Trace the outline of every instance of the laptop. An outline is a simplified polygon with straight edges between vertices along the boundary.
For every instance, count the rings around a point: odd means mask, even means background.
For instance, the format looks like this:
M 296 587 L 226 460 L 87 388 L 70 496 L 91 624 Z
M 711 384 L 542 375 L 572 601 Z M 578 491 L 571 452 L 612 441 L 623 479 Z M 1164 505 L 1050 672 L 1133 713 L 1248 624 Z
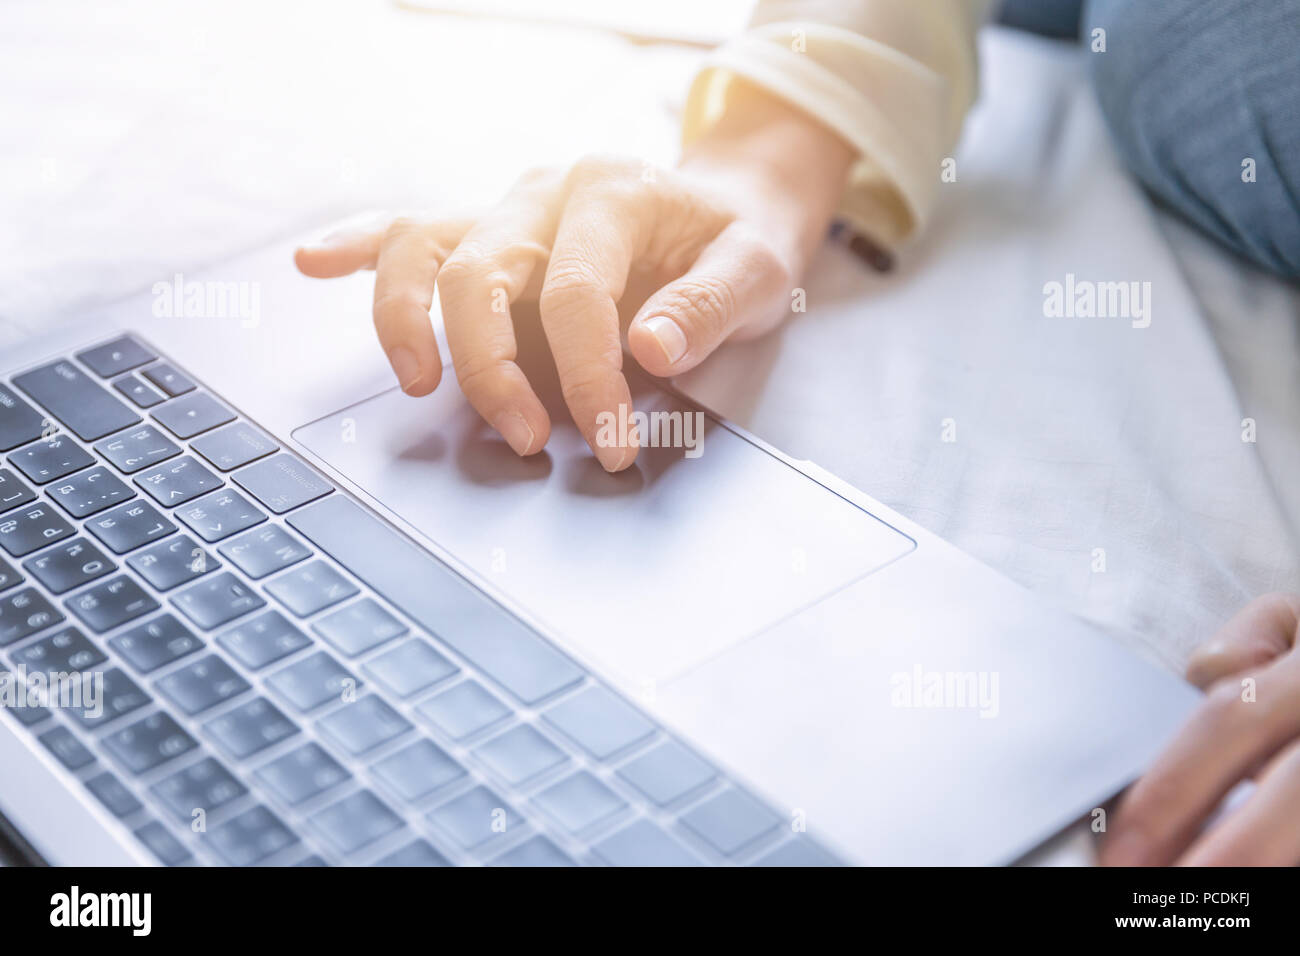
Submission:
M 632 469 L 606 475 L 565 415 L 548 359 L 521 318 L 521 356 L 555 423 L 546 451 L 521 460 L 465 404 L 450 370 L 433 396 L 414 400 L 395 389 L 369 323 L 370 280 L 307 281 L 292 270 L 290 246 L 275 246 L 197 276 L 171 275 L 144 294 L 5 349 L 0 367 L 0 804 L 0 812 L 38 858 L 55 865 L 815 865 L 1012 863 L 1100 805 L 1138 775 L 1196 703 L 1196 691 L 1088 625 L 1073 619 L 812 463 L 793 459 L 629 366 L 637 409 L 677 425 L 681 439 L 645 448 Z

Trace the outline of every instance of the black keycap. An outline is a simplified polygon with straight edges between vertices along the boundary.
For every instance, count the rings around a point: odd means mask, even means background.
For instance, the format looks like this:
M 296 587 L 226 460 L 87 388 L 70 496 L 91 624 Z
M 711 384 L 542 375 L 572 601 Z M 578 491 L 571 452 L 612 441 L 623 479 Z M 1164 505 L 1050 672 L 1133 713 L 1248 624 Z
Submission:
M 222 481 L 192 458 L 185 456 L 173 461 L 154 467 L 135 476 L 134 482 L 164 507 L 172 507 L 186 502 L 221 486 Z
M 85 785 L 116 818 L 123 818 L 141 809 L 143 805 L 121 782 L 118 778 L 108 770 L 87 780 Z
M 137 423 L 141 420 L 138 415 L 70 362 L 58 361 L 13 378 L 15 385 L 47 410 L 59 421 L 83 441 L 93 441 Z
M 134 491 L 102 465 L 56 482 L 46 489 L 46 493 L 74 518 L 83 518 L 101 511 L 135 496 Z
M 2 558 L 0 558 L 0 593 L 15 586 L 24 579 L 20 572 Z
M 66 618 L 59 610 L 51 605 L 45 597 L 33 588 L 24 588 L 0 598 L 0 647 L 6 646 L 62 621 Z
M 329 701 L 342 700 L 346 692 L 355 693 L 362 683 L 324 652 L 317 652 L 278 671 L 267 678 L 266 684 L 283 697 L 300 712 L 306 712 L 321 706 Z
M 137 551 L 127 559 L 127 563 L 158 590 L 166 590 L 195 579 L 219 567 L 221 562 L 186 535 L 178 535 Z
M 132 373 L 121 377 L 113 382 L 113 387 L 140 408 L 148 408 L 160 403 L 165 400 L 163 395 L 155 388 Z
M 350 854 L 399 828 L 402 824 L 401 819 L 381 801 L 367 790 L 361 790 L 314 814 L 311 821 L 318 831 L 341 853 Z
M 167 777 L 150 787 L 150 791 L 177 820 L 189 825 L 196 819 L 195 810 L 201 810 L 206 816 L 247 793 L 248 789 L 214 758 L 207 757 Z
M 116 566 L 99 548 L 84 537 L 77 537 L 47 550 L 25 562 L 23 567 L 53 593 L 60 594 L 116 570 Z
M 67 768 L 74 771 L 93 763 L 95 759 L 88 749 L 65 727 L 57 726 L 41 734 L 37 739 Z
M 0 544 L 12 557 L 22 557 L 38 549 L 72 535 L 74 528 L 50 506 L 42 504 L 24 506 L 0 517 Z
M 159 861 L 168 866 L 178 866 L 192 859 L 192 854 L 160 823 L 155 820 L 136 830 L 135 835 Z
M 195 385 L 192 380 L 168 363 L 160 363 L 143 371 L 143 375 L 170 397 L 179 396 L 194 389 Z
M 236 416 L 230 409 L 206 393 L 197 392 L 167 403 L 152 412 L 153 417 L 179 438 L 187 439 L 234 420 Z
M 131 474 L 171 458 L 181 453 L 182 449 L 153 426 L 147 424 L 104 440 L 95 445 L 95 450 L 123 473 Z
M 51 717 L 50 711 L 29 697 L 15 696 L 13 705 L 4 708 L 25 727 L 31 727 Z M 20 686 L 14 685 L 15 674 L 0 666 L 0 695 L 18 695 L 24 692 Z
M 204 729 L 226 752 L 236 759 L 241 760 L 299 732 L 297 726 L 265 698 L 257 697 L 205 723 Z
M 371 598 L 364 598 L 335 611 L 316 621 L 312 628 L 345 656 L 353 657 L 405 633 L 407 628 Z
M 251 866 L 297 843 L 299 838 L 264 806 L 258 805 L 209 831 L 207 835 L 207 842 L 225 862 L 232 866 Z
M 172 533 L 177 527 L 163 516 L 149 502 L 135 501 L 120 506 L 93 518 L 86 523 L 86 528 L 115 553 L 121 554 Z
M 260 578 L 294 564 L 311 556 L 313 552 L 287 531 L 277 525 L 269 525 L 243 534 L 218 546 L 220 553 L 251 577 Z
M 124 335 L 102 345 L 77 353 L 76 357 L 101 377 L 109 378 L 152 361 L 156 356 L 130 336 Z
M 242 466 L 279 450 L 279 446 L 262 432 L 242 420 L 192 441 L 191 448 L 221 471 L 228 471 Z
M 266 584 L 266 590 L 274 596 L 299 617 L 305 617 L 359 593 L 359 589 L 323 560 L 316 560 L 279 576 Z
M 219 626 L 247 612 L 264 606 L 266 602 L 254 590 L 227 571 L 195 583 L 172 597 L 173 603 L 192 621 L 202 629 L 209 630 Z
M 278 514 L 283 513 L 329 493 L 333 487 L 319 472 L 289 454 L 282 452 L 234 473 L 233 479 L 267 508 Z
M 333 496 L 292 515 L 287 522 L 409 617 L 439 637 L 526 703 L 532 704 L 580 681 L 583 674 L 572 661 L 426 552 L 345 497 Z
M 126 727 L 109 734 L 102 741 L 106 750 L 125 767 L 134 774 L 142 774 L 194 748 L 197 744 L 167 713 L 156 712 Z
M 69 707 L 68 712 L 79 724 L 87 729 L 96 729 L 151 702 L 149 695 L 141 689 L 120 668 L 112 668 L 103 674 L 102 696 L 94 708 L 82 707 Z M 87 703 L 83 697 L 82 704 Z
M 0 451 L 7 451 L 40 437 L 45 431 L 45 421 L 40 413 L 4 385 L 0 385 Z
M 133 619 L 158 609 L 159 605 L 135 580 L 125 575 L 118 575 L 93 586 L 66 600 L 65 605 L 85 624 L 97 633 L 102 633 Z
M 169 674 L 156 682 L 155 687 L 187 715 L 194 715 L 241 694 L 250 688 L 250 684 L 235 672 L 226 661 L 214 654 L 210 654 Z
M 233 627 L 217 637 L 217 643 L 248 668 L 257 670 L 298 650 L 311 644 L 311 640 L 277 611 L 269 610 Z
M 321 718 L 318 725 L 321 731 L 344 751 L 354 756 L 367 752 L 393 739 L 411 729 L 412 725 L 380 698 L 374 695 L 367 695 Z
M 309 743 L 295 749 L 263 766 L 256 774 L 257 779 L 280 799 L 290 806 L 295 806 L 349 779 L 351 775 L 318 744 Z
M 47 439 L 29 445 L 10 454 L 7 460 L 32 481 L 38 484 L 50 482 L 97 463 L 91 455 L 64 435 L 56 433 Z
M 89 641 L 77 627 L 68 627 L 21 648 L 11 655 L 15 663 L 24 665 L 29 672 L 39 670 L 47 673 L 80 672 L 101 663 L 107 659 L 101 650 Z
M 180 507 L 174 514 L 207 542 L 215 542 L 265 521 L 267 516 L 238 492 L 227 488 L 216 492 Z
M 34 491 L 29 487 L 12 471 L 6 468 L 0 468 L 0 512 L 2 512 L 34 500 L 36 496 Z
M 140 624 L 111 639 L 108 644 L 134 668 L 141 673 L 148 673 L 166 664 L 179 659 L 202 648 L 204 643 L 170 613 L 165 613 L 149 621 Z

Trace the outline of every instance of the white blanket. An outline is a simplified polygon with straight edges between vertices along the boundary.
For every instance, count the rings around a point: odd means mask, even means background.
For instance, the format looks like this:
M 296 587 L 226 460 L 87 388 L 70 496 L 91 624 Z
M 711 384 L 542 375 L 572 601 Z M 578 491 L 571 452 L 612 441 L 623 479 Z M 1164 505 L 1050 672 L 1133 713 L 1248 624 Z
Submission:
M 1164 228 L 1115 161 L 1074 48 L 992 29 L 984 36 L 984 89 L 933 230 L 889 278 L 876 277 L 841 249 L 829 248 L 806 283 L 808 310 L 767 340 L 726 349 L 682 383 L 699 398 L 794 455 L 816 461 L 1025 584 L 1151 649 L 1173 667 L 1249 596 L 1298 583 L 1295 525 L 1300 495 L 1286 480 L 1300 461 L 1295 292 L 1259 276 L 1175 225 Z M 456 206 L 494 199 L 523 167 L 610 150 L 671 162 L 675 147 L 675 116 L 695 53 L 634 46 L 595 32 L 422 15 L 381 2 L 188 3 L 6 0 L 0 20 L 0 346 L 48 323 L 85 320 L 96 304 L 147 289 L 154 282 L 367 207 Z M 1150 282 L 1152 321 L 1045 317 L 1043 285 L 1069 274 L 1079 280 Z M 1257 442 L 1242 442 L 1244 418 L 1255 419 Z M 1190 286 L 1178 258 L 1197 274 Z

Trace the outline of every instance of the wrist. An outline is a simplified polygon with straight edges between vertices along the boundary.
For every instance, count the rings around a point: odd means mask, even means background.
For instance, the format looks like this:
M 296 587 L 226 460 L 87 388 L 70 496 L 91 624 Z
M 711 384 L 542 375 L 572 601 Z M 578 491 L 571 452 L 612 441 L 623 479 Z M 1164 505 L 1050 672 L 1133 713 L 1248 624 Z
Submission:
M 798 273 L 822 241 L 843 194 L 856 154 L 846 141 L 806 113 L 743 81 L 735 80 L 729 92 L 726 108 L 716 124 L 685 149 L 679 166 L 683 173 L 706 181 L 729 201 L 741 216 L 754 222 L 794 263 Z

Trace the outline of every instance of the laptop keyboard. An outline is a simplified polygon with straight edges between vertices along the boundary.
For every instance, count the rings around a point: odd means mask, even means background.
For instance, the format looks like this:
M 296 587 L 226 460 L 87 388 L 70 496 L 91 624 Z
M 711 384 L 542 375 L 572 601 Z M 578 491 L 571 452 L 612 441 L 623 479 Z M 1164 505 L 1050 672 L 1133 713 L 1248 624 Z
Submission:
M 163 865 L 831 865 L 837 861 L 791 825 L 791 819 L 753 796 L 440 561 L 337 489 L 327 478 L 136 337 L 125 336 L 0 381 L 0 651 L 3 675 L 78 674 L 102 683 L 101 707 L 1 706 Z

